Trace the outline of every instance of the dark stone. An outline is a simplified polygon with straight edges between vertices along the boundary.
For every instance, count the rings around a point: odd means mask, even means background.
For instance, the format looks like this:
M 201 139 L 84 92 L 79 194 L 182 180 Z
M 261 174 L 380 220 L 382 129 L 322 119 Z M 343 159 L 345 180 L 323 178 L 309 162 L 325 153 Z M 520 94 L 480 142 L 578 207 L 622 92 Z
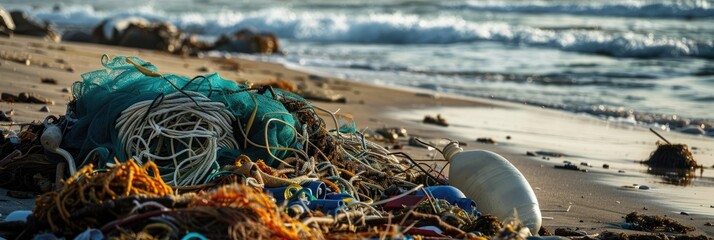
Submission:
M 213 70 L 205 66 L 203 66 L 197 69 L 200 72 L 212 72 Z
M 18 96 L 20 102 L 31 103 L 49 104 L 53 104 L 53 101 L 49 100 L 49 99 L 32 92 L 21 92 Z
M 449 126 L 448 121 L 439 114 L 437 114 L 436 117 L 433 117 L 428 115 L 424 117 L 423 122 L 424 123 L 437 125 L 447 127 Z
M 576 165 L 571 164 L 567 163 L 569 164 L 560 165 L 556 165 L 553 167 L 560 169 L 572 170 L 581 171 L 581 169 Z
M 547 156 L 552 157 L 561 157 L 565 156 L 565 154 L 557 152 L 541 151 L 536 151 L 535 153 L 539 155 Z
M 23 11 L 12 11 L 10 14 L 14 23 L 15 27 L 13 33 L 21 35 L 39 36 L 58 43 L 61 39 L 59 32 L 55 30 L 46 23 L 41 23 L 34 19 Z
M 223 35 L 214 43 L 214 50 L 245 53 L 274 54 L 282 54 L 279 42 L 275 34 L 268 32 L 260 32 L 250 29 L 242 29 L 229 36 Z
M 144 49 L 159 50 L 171 53 L 182 51 L 182 32 L 175 26 L 168 22 L 151 22 L 145 19 L 137 17 L 129 17 L 118 19 L 106 19 L 92 30 L 91 41 L 97 43 L 139 48 Z M 108 36 L 104 30 L 106 27 L 112 31 Z
M 62 40 L 65 41 L 80 42 L 91 43 L 92 41 L 92 36 L 90 33 L 79 31 L 65 31 L 62 36 Z
M 41 78 L 41 83 L 48 84 L 56 85 L 57 84 L 57 80 L 56 80 L 52 78 Z
M 3 101 L 8 102 L 20 102 L 20 98 L 12 94 L 8 93 L 1 93 L 0 99 Z

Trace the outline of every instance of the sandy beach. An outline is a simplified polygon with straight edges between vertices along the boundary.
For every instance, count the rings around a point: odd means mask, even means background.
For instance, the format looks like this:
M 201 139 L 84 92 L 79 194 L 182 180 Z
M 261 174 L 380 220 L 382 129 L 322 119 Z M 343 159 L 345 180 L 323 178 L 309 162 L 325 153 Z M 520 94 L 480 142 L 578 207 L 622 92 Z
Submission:
M 411 135 L 438 142 L 442 137 L 467 143 L 466 149 L 482 149 L 496 152 L 505 157 L 521 171 L 535 191 L 544 217 L 543 227 L 552 232 L 557 228 L 579 229 L 591 234 L 607 231 L 638 233 L 621 227 L 627 214 L 635 211 L 649 215 L 665 215 L 697 229 L 688 235 L 714 236 L 714 227 L 705 224 L 714 222 L 714 193 L 711 187 L 688 187 L 683 191 L 672 191 L 667 188 L 644 190 L 632 190 L 620 186 L 631 184 L 654 185 L 637 173 L 630 178 L 621 177 L 639 171 L 631 165 L 614 165 L 609 169 L 601 169 L 603 161 L 596 160 L 617 157 L 630 160 L 644 160 L 655 147 L 656 138 L 644 128 L 610 123 L 600 119 L 518 104 L 482 99 L 449 96 L 420 90 L 382 87 L 299 71 L 274 63 L 235 59 L 183 57 L 160 52 L 101 45 L 73 43 L 53 43 L 30 37 L 0 37 L 0 91 L 9 93 L 32 92 L 52 100 L 55 104 L 37 104 L 0 102 L 0 111 L 13 111 L 12 118 L 15 122 L 40 121 L 48 115 L 63 115 L 72 94 L 62 89 L 71 89 L 72 83 L 81 79 L 80 74 L 102 68 L 99 60 L 103 54 L 114 56 L 136 56 L 157 66 L 161 72 L 187 76 L 193 76 L 216 72 L 227 79 L 257 83 L 282 80 L 309 87 L 316 87 L 323 84 L 347 98 L 346 103 L 313 102 L 313 104 L 333 112 L 353 117 L 359 129 L 375 129 L 383 127 L 404 127 Z M 711 179 L 714 147 L 712 139 L 667 132 L 663 133 L 671 142 L 682 142 L 699 148 L 694 157 L 708 167 L 702 176 Z M 3 193 L 0 197 L 0 215 L 4 216 L 16 209 L 32 209 L 33 200 L 20 200 L 9 197 Z M 579 163 L 588 159 L 594 166 L 587 172 L 562 170 L 552 167 L 567 160 Z M 416 159 L 429 159 L 437 152 L 406 145 L 406 139 L 401 139 L 404 150 Z M 425 114 L 434 115 L 438 113 L 450 120 L 451 126 L 445 127 L 423 124 L 421 120 Z M 541 151 L 567 152 L 567 157 L 546 159 L 526 155 L 526 151 Z M 702 201 L 688 201 L 683 208 L 673 196 L 664 198 L 662 194 L 683 194 L 697 194 Z M 476 143 L 476 137 L 490 137 L 497 141 L 496 145 Z M 43 78 L 56 79 L 56 84 L 41 83 Z M 50 112 L 39 111 L 46 105 Z M 633 146 L 624 143 L 638 142 Z

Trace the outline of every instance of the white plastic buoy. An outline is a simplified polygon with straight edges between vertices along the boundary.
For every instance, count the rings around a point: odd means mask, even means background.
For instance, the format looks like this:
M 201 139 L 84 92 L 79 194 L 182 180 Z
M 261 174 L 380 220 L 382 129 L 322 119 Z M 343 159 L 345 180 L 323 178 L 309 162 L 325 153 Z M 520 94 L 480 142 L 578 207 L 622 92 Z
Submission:
M 491 214 L 502 220 L 513 217 L 515 210 L 519 220 L 528 227 L 533 235 L 537 235 L 542 223 L 541 213 L 537 199 L 534 192 L 525 178 L 515 166 L 498 154 L 488 151 L 476 150 L 464 151 L 455 141 L 444 147 L 444 157 L 450 162 L 449 177 L 449 184 L 461 190 L 468 197 L 476 202 L 477 210 L 486 214 Z
M 76 167 L 75 162 L 73 158 L 70 153 L 60 147 L 62 140 L 62 134 L 61 130 L 57 126 L 53 124 L 49 124 L 48 121 L 51 117 L 47 117 L 44 122 L 45 128 L 40 138 L 41 145 L 48 151 L 61 155 L 67 161 L 70 172 L 70 175 L 74 175 L 76 171 Z

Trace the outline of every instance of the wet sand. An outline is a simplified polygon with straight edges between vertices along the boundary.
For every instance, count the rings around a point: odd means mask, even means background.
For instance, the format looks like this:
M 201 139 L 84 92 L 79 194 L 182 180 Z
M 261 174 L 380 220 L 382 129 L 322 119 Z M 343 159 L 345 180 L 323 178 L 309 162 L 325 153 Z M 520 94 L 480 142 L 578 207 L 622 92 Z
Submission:
M 696 231 L 689 234 L 714 236 L 714 227 L 704 225 L 708 222 L 714 222 L 714 218 L 703 210 L 699 212 L 686 210 L 689 215 L 678 214 L 683 211 L 674 204 L 664 204 L 650 192 L 630 191 L 603 180 L 610 178 L 617 173 L 594 171 L 586 173 L 552 168 L 551 162 L 526 156 L 517 141 L 525 140 L 546 142 L 551 151 L 568 151 L 570 144 L 584 141 L 576 136 L 563 139 L 557 136 L 571 135 L 568 131 L 599 131 L 586 126 L 593 123 L 583 122 L 566 114 L 552 113 L 548 110 L 480 99 L 440 97 L 408 90 L 374 86 L 296 71 L 278 64 L 235 59 L 230 60 L 189 58 L 152 51 L 101 45 L 73 43 L 52 43 L 32 38 L 16 36 L 12 38 L 0 38 L 0 55 L 5 56 L 30 56 L 30 62 L 0 59 L 0 91 L 14 94 L 29 91 L 54 100 L 54 105 L 48 105 L 50 112 L 41 112 L 42 104 L 12 103 L 0 102 L 0 110 L 7 111 L 14 108 L 13 120 L 18 122 L 43 120 L 48 114 L 59 115 L 64 114 L 66 104 L 71 98 L 71 93 L 63 92 L 62 88 L 71 88 L 72 83 L 81 79 L 80 74 L 102 68 L 100 61 L 101 54 L 135 56 L 156 65 L 160 72 L 188 76 L 217 72 L 224 78 L 239 81 L 261 82 L 279 79 L 310 87 L 326 84 L 334 91 L 347 97 L 347 103 L 335 103 L 313 102 L 316 106 L 353 117 L 358 128 L 403 127 L 412 135 L 430 139 L 448 138 L 468 143 L 467 149 L 482 149 L 494 151 L 509 159 L 525 176 L 536 192 L 544 217 L 543 226 L 550 231 L 562 227 L 578 228 L 589 233 L 599 233 L 606 230 L 635 233 L 620 227 L 626 214 L 636 211 L 650 215 L 667 215 L 684 224 L 696 227 Z M 543 113 L 557 120 L 537 122 L 549 126 L 548 131 L 557 131 L 547 136 L 542 136 L 540 130 L 526 128 L 508 130 L 509 126 L 493 127 L 479 119 L 522 118 L 518 121 L 534 121 Z M 424 110 L 433 115 L 443 110 L 446 118 L 450 118 L 448 112 L 455 108 L 461 108 L 469 121 L 465 124 L 461 122 L 464 116 L 455 116 L 450 119 L 455 125 L 445 128 L 421 123 Z M 5 215 L 13 210 L 31 208 L 32 201 L 18 201 L 2 194 L 0 198 L 0 214 Z M 504 143 L 495 145 L 479 144 L 473 140 L 477 137 L 491 137 L 502 143 L 506 135 L 513 136 L 514 145 Z M 404 150 L 417 159 L 428 159 L 432 153 L 422 148 L 406 146 Z M 491 131 L 481 136 L 468 136 L 468 132 L 478 128 L 473 126 L 480 126 Z M 609 145 L 603 145 L 605 149 L 595 151 L 615 154 L 623 148 L 627 151 L 628 145 L 623 145 L 616 149 L 610 149 Z M 52 78 L 57 81 L 57 85 L 41 84 L 41 78 Z M 624 130 L 614 132 L 612 138 L 621 138 L 616 134 L 631 134 Z M 701 143 L 711 147 L 712 140 L 704 139 Z M 641 139 L 649 145 L 654 142 L 653 138 Z M 622 136 L 630 139 L 644 135 Z M 603 144 L 611 139 L 601 139 Z M 586 145 L 598 145 L 597 141 Z M 710 189 L 703 194 L 712 194 Z M 511 126 L 520 128 L 518 123 Z M 711 208 L 708 204 L 701 208 Z

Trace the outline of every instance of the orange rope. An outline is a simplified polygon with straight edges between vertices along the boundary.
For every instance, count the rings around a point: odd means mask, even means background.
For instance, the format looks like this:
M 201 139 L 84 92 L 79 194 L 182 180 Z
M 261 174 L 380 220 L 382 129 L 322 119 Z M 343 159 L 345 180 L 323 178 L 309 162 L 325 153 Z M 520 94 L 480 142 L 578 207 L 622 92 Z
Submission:
M 225 185 L 211 192 L 202 194 L 196 197 L 189 205 L 189 207 L 198 206 L 244 208 L 252 210 L 255 214 L 259 216 L 267 228 L 271 230 L 280 238 L 293 239 L 312 238 L 309 228 L 300 222 L 290 217 L 285 213 L 271 200 L 269 196 L 248 186 L 232 184 L 230 185 Z
M 152 162 L 146 163 L 144 167 L 140 167 L 134 160 L 130 160 L 125 163 L 120 163 L 112 168 L 107 172 L 94 172 L 93 166 L 89 164 L 78 171 L 64 182 L 61 190 L 46 193 L 38 197 L 36 201 L 36 206 L 33 213 L 39 220 L 48 222 L 52 231 L 68 230 L 75 231 L 81 231 L 87 227 L 83 224 L 95 221 L 91 219 L 70 219 L 72 213 L 88 204 L 98 204 L 108 200 L 113 200 L 119 197 L 141 194 L 149 196 L 159 196 L 172 195 L 174 190 L 161 179 L 157 166 Z M 58 222 L 53 216 L 57 216 L 62 220 Z M 147 173 L 153 173 L 152 177 Z
M 331 188 L 336 192 L 341 192 L 341 191 L 338 185 L 331 181 L 326 179 L 321 179 L 319 180 L 325 183 L 325 184 Z

